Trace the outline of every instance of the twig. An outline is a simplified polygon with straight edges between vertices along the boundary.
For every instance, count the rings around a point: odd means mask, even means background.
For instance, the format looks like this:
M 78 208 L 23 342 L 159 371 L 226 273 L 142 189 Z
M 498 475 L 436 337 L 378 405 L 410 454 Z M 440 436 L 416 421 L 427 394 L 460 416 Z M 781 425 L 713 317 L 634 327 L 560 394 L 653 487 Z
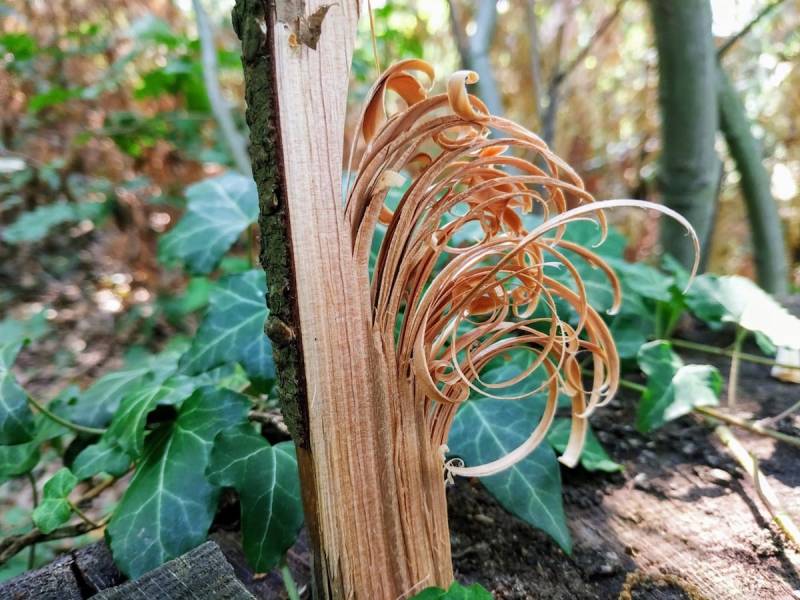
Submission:
M 732 352 L 731 363 L 728 382 L 728 404 L 729 408 L 733 408 L 736 404 L 739 374 L 741 351 L 742 345 L 747 334 L 747 330 L 738 325 Z
M 247 147 L 245 139 L 238 130 L 233 120 L 229 107 L 224 98 L 220 87 L 218 75 L 218 65 L 211 24 L 200 0 L 192 0 L 193 7 L 195 12 L 199 39 L 201 48 L 201 57 L 204 82 L 211 109 L 234 159 L 238 170 L 247 175 L 252 175 L 251 165 L 247 153 Z
M 775 0 L 775 1 L 767 5 L 749 22 L 738 32 L 730 37 L 721 45 L 717 51 L 717 57 L 721 59 L 727 52 L 734 45 L 742 38 L 749 33 L 751 29 L 771 12 L 781 4 L 782 4 L 784 0 Z
M 706 353 L 729 357 L 733 358 L 734 351 L 704 344 L 671 338 L 668 341 L 674 346 Z M 773 366 L 782 368 L 799 370 L 800 366 L 795 364 L 781 363 L 772 359 L 748 353 L 740 352 L 739 355 L 740 360 L 768 366 Z
M 543 122 L 543 135 L 545 142 L 551 145 L 555 135 L 555 119 L 559 97 L 560 88 L 574 70 L 586 57 L 595 45 L 617 18 L 627 0 L 617 0 L 615 7 L 601 22 L 589 40 L 563 68 L 557 69 L 550 82 L 548 94 L 549 101 Z M 557 35 L 558 51 L 559 55 L 563 34 L 564 22 L 562 24 Z
M 95 498 L 112 485 L 120 478 L 117 477 L 109 477 L 88 490 L 76 500 L 76 504 L 79 505 Z
M 714 430 L 715 434 L 731 453 L 743 469 L 753 480 L 758 496 L 767 509 L 776 525 L 780 528 L 789 540 L 796 546 L 800 547 L 800 531 L 790 515 L 785 509 L 769 483 L 764 477 L 758 466 L 757 459 L 748 452 L 729 428 L 723 425 L 718 425 Z
M 106 430 L 101 428 L 97 428 L 80 425 L 67 420 L 57 415 L 51 411 L 45 406 L 30 396 L 28 396 L 28 402 L 49 419 L 77 433 L 84 433 L 92 435 L 102 435 Z
M 35 477 L 33 475 L 32 471 L 28 471 L 27 476 L 31 485 L 33 510 L 35 510 L 39 503 L 38 494 Z M 27 566 L 29 571 L 35 567 L 36 545 L 35 543 L 30 546 Z
M 289 600 L 299 600 L 299 594 L 296 583 L 287 564 L 285 563 L 281 566 L 280 571 Z
M 83 522 L 78 523 L 74 525 L 69 525 L 61 527 L 48 534 L 43 533 L 38 528 L 24 534 L 14 535 L 0 540 L 0 566 L 25 548 L 29 546 L 43 542 L 75 537 L 77 537 L 105 525 L 109 518 L 105 518 L 93 526 Z
M 800 401 L 799 401 L 788 408 L 777 415 L 765 419 L 761 419 L 759 423 L 762 425 L 767 424 L 772 424 L 776 423 L 792 414 L 800 409 Z
M 702 415 L 746 430 L 756 434 L 769 437 L 794 446 L 800 448 L 800 438 L 771 429 L 762 426 L 742 418 L 727 414 L 710 407 L 695 407 L 693 411 Z

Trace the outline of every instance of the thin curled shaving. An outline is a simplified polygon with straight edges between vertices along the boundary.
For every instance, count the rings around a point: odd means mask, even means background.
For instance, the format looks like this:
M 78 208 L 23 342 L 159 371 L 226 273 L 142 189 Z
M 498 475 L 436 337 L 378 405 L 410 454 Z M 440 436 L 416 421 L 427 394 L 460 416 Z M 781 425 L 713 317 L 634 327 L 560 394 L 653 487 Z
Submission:
M 593 250 L 563 239 L 568 224 L 589 219 L 599 225 L 599 246 L 608 234 L 604 209 L 626 207 L 657 210 L 684 225 L 695 244 L 694 276 L 699 258 L 699 242 L 686 219 L 666 207 L 638 200 L 596 200 L 586 191 L 581 178 L 536 135 L 512 121 L 490 114 L 483 103 L 466 89 L 479 78 L 473 71 L 458 71 L 449 78 L 444 94 L 432 95 L 412 72 L 423 73 L 431 83 L 435 74 L 429 64 L 417 59 L 399 62 L 387 69 L 371 89 L 358 126 L 365 143 L 352 183 L 348 171 L 346 215 L 352 234 L 354 256 L 373 306 L 373 332 L 388 363 L 396 368 L 389 376 L 389 392 L 424 408 L 432 448 L 443 448 L 459 405 L 475 395 L 511 401 L 546 395 L 543 414 L 521 446 L 487 464 L 468 467 L 452 460 L 444 464 L 447 475 L 488 476 L 524 460 L 544 439 L 553 421 L 561 393 L 570 398 L 572 412 L 570 439 L 560 461 L 574 467 L 584 445 L 590 414 L 611 399 L 619 386 L 619 358 L 610 332 L 601 315 L 589 305 L 586 288 L 574 261 L 583 261 L 601 271 L 612 285 L 614 313 L 621 304 L 621 286 L 615 271 Z M 487 380 L 484 374 L 518 355 L 528 356 L 517 371 L 502 381 Z M 386 113 L 385 93 L 396 93 L 406 106 L 393 114 Z M 409 182 L 395 206 L 386 202 L 391 190 Z M 592 369 L 589 389 L 584 389 L 583 365 Z M 384 234 L 373 255 L 377 232 Z M 571 315 L 558 314 L 567 305 Z M 351 164 L 355 155 L 355 140 L 350 155 Z M 371 279 L 367 265 L 374 261 Z

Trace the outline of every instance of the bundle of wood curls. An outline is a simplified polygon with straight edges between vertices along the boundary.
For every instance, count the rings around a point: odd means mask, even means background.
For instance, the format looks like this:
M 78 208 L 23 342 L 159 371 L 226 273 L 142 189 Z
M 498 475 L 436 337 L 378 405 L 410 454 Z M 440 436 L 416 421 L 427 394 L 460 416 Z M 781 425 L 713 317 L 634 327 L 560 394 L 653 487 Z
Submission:
M 542 393 L 547 397 L 543 415 L 525 442 L 509 454 L 483 465 L 449 468 L 454 475 L 487 476 L 509 467 L 529 455 L 544 439 L 555 415 L 560 392 L 572 398 L 571 435 L 560 462 L 573 467 L 581 455 L 590 414 L 612 398 L 619 385 L 619 358 L 610 331 L 599 313 L 589 305 L 585 284 L 568 255 L 578 257 L 604 273 L 614 291 L 613 313 L 621 305 L 620 281 L 610 266 L 593 251 L 563 238 L 567 224 L 577 220 L 593 220 L 599 225 L 601 244 L 608 230 L 603 209 L 624 206 L 656 209 L 680 221 L 698 243 L 691 226 L 677 212 L 639 200 L 596 201 L 585 189 L 581 178 L 536 135 L 512 121 L 490 114 L 484 104 L 466 90 L 478 77 L 473 71 L 458 71 L 448 78 L 446 93 L 432 95 L 418 74 L 434 82 L 434 68 L 423 60 L 410 59 L 388 67 L 372 88 L 360 117 L 359 128 L 365 143 L 353 181 L 347 183 L 346 218 L 351 230 L 355 260 L 372 300 L 374 336 L 387 364 L 397 366 L 389 378 L 389 393 L 423 406 L 433 449 L 444 444 L 459 405 L 473 394 L 516 401 Z M 493 360 L 519 350 L 531 353 L 528 366 L 507 381 L 484 381 L 481 376 Z M 387 91 L 394 92 L 406 107 L 390 115 L 385 105 Z M 410 181 L 396 207 L 387 206 L 388 191 Z M 376 231 L 383 232 L 371 278 L 368 269 Z M 478 225 L 483 237 L 464 246 L 464 229 Z M 524 394 L 502 393 L 524 381 L 540 381 Z M 557 304 L 566 302 L 577 316 L 570 321 L 558 316 Z M 521 215 L 536 211 L 542 219 L 528 230 Z M 556 265 L 570 274 L 572 286 L 551 276 Z M 581 363 L 591 371 L 591 388 L 585 391 Z M 544 379 L 530 377 L 539 370 Z M 354 160 L 356 139 L 349 155 Z

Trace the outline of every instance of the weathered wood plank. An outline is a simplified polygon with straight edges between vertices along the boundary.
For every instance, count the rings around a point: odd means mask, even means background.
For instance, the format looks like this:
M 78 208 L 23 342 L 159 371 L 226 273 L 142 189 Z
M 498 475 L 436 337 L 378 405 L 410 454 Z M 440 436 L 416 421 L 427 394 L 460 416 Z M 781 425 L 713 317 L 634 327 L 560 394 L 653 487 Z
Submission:
M 92 597 L 101 600 L 255 600 L 234 574 L 233 569 L 222 553 L 218 545 L 213 542 L 207 542 L 188 553 L 167 563 L 135 580 L 104 591 Z
M 82 600 L 91 596 L 99 591 L 119 584 L 124 578 L 114 564 L 108 547 L 102 541 L 79 549 L 58 558 L 51 563 L 39 569 L 25 573 L 15 578 L 0 584 L 0 598 L 18 600 Z

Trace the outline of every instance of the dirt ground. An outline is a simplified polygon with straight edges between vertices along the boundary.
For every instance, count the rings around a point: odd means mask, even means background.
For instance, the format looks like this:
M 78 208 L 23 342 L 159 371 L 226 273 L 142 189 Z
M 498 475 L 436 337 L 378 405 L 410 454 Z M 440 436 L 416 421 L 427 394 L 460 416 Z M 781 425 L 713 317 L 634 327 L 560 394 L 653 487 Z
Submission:
M 610 599 L 620 597 L 627 578 L 631 598 L 639 600 L 695 599 L 720 600 L 800 598 L 800 551 L 787 545 L 774 527 L 753 486 L 716 439 L 708 425 L 688 416 L 645 438 L 633 429 L 636 396 L 626 391 L 593 418 L 593 424 L 611 456 L 626 467 L 622 473 L 604 474 L 576 470 L 564 472 L 565 507 L 576 546 L 571 557 L 566 556 L 547 536 L 506 513 L 477 482 L 460 481 L 449 493 L 454 562 L 458 579 L 481 582 L 499 599 Z M 766 438 L 735 430 L 735 434 L 760 461 L 761 467 L 789 513 L 800 519 L 800 451 Z M 800 399 L 800 386 L 782 383 L 769 377 L 769 367 L 747 364 L 742 365 L 737 414 L 758 418 L 775 415 Z M 796 414 L 777 425 L 787 433 L 800 434 L 800 417 Z M 724 360 L 713 360 L 727 380 L 729 364 Z M 708 357 L 683 354 L 687 362 L 709 362 Z M 709 339 L 711 332 L 696 332 L 697 339 Z M 720 346 L 730 342 L 724 338 L 713 340 Z

